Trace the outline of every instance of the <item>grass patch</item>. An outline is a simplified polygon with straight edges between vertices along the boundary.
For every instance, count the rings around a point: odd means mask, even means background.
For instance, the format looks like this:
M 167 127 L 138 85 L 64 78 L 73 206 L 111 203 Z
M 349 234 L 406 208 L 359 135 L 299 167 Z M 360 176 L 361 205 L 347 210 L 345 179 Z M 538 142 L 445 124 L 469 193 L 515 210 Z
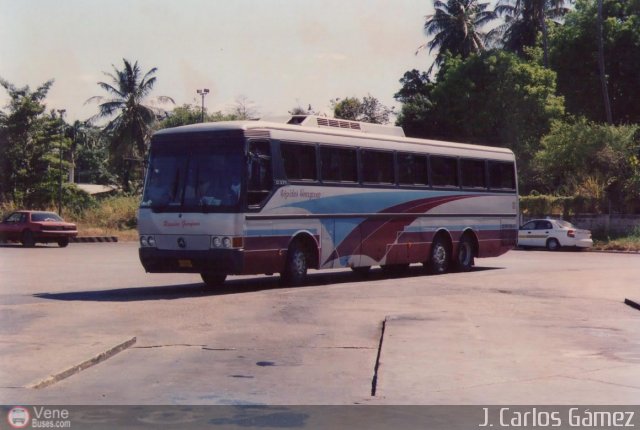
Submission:
M 594 249 L 601 250 L 635 252 L 640 252 L 640 227 L 636 227 L 632 232 L 625 236 L 603 237 L 594 237 Z
M 118 236 L 119 240 L 137 240 L 137 212 L 139 205 L 139 196 L 115 196 L 99 201 L 98 205 L 88 209 L 80 213 L 69 213 L 66 218 L 78 224 L 79 236 Z

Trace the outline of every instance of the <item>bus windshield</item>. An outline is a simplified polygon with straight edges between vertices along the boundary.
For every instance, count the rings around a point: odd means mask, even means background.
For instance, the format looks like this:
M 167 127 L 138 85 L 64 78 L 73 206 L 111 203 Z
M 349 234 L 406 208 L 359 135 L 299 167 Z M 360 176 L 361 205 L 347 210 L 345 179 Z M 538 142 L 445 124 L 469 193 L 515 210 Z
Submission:
M 151 208 L 156 211 L 205 212 L 228 212 L 239 208 L 242 187 L 242 174 L 244 166 L 243 146 L 241 142 L 222 141 L 218 142 L 182 142 L 162 142 L 152 146 L 149 163 L 149 169 L 141 206 Z

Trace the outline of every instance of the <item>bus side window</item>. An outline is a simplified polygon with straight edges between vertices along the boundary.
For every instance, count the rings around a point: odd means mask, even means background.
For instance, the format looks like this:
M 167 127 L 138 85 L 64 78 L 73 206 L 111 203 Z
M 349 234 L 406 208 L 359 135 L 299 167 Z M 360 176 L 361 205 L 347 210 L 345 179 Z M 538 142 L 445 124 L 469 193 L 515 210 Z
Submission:
M 489 161 L 489 184 L 491 189 L 516 190 L 515 170 L 513 162 Z
M 305 181 L 317 181 L 316 160 L 316 151 L 315 146 L 310 145 L 283 143 L 280 145 L 281 157 L 283 161 L 286 176 L 288 180 Z
M 458 163 L 456 158 L 443 156 L 431 156 L 431 168 L 432 182 L 434 187 L 458 187 L 459 185 L 457 167 Z
M 320 147 L 321 169 L 321 177 L 323 181 L 334 182 L 358 182 L 357 161 L 357 151 L 353 148 L 341 148 L 328 146 L 326 147 Z
M 482 189 L 486 188 L 485 167 L 485 163 L 483 160 L 467 159 L 460 160 L 461 170 L 461 182 L 463 188 L 471 188 Z
M 398 181 L 400 185 L 421 186 L 427 186 L 429 182 L 428 183 L 427 156 L 408 153 L 398 153 L 397 157 L 398 163 L 398 171 L 399 177 Z
M 261 205 L 271 192 L 273 185 L 272 172 L 271 153 L 269 141 L 253 141 L 249 143 L 247 193 L 248 199 L 247 204 L 254 207 Z

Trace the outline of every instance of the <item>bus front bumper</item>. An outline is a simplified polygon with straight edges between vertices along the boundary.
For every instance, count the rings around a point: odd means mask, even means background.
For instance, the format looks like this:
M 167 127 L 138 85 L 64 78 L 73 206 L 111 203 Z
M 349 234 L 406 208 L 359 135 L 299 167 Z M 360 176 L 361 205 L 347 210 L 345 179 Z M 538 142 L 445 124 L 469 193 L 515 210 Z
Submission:
M 215 249 L 199 251 L 188 251 L 162 250 L 150 247 L 139 248 L 139 254 L 140 260 L 147 273 L 215 273 L 238 274 L 243 272 L 243 253 L 241 250 L 223 249 Z

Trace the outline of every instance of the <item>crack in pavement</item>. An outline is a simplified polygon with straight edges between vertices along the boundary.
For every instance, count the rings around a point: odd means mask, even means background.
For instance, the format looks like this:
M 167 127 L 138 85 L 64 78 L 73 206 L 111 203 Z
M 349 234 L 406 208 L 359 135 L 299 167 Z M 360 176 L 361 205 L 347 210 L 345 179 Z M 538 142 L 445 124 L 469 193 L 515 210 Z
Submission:
M 177 347 L 192 348 L 199 348 L 203 350 L 212 351 L 235 351 L 237 348 L 219 348 L 209 347 L 204 344 L 163 344 L 159 345 L 152 345 L 138 346 L 131 349 L 149 349 L 172 348 Z
M 372 379 L 371 390 L 371 395 L 372 397 L 376 396 L 378 377 L 379 368 L 380 364 L 380 360 L 382 348 L 386 326 L 387 320 L 387 316 L 382 322 L 381 327 L 381 332 L 376 359 L 374 367 L 374 374 Z

